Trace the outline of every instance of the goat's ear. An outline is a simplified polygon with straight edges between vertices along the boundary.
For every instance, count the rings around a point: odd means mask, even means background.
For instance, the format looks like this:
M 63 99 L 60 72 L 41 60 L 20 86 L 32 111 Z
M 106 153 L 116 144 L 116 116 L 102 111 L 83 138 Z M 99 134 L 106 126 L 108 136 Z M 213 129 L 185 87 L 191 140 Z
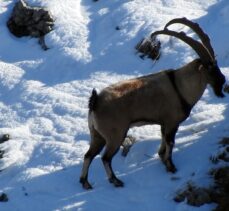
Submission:
M 199 71 L 208 71 L 210 72 L 214 71 L 219 70 L 219 68 L 217 62 L 218 61 L 213 61 L 215 62 L 212 62 L 207 65 L 203 65 L 203 64 L 199 66 Z
M 202 65 L 200 65 L 198 70 L 201 71 L 206 71 L 206 67 L 205 69 L 204 65 L 200 64 Z

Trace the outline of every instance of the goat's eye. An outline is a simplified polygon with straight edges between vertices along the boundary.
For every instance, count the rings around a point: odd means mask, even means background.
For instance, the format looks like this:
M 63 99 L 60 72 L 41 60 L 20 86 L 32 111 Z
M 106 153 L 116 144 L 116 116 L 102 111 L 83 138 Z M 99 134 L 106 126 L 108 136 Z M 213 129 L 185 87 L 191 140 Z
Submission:
M 220 70 L 217 64 L 210 64 L 208 69 L 209 69 L 210 72 L 214 74 L 220 72 Z

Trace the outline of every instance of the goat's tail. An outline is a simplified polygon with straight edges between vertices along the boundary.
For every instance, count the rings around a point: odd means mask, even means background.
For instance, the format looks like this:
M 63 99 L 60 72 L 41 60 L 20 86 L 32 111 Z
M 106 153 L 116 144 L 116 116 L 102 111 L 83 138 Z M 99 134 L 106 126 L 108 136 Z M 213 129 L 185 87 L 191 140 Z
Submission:
M 89 106 L 89 112 L 93 111 L 97 108 L 96 107 L 98 97 L 98 95 L 95 89 L 93 89 L 91 96 L 89 99 L 88 108 Z

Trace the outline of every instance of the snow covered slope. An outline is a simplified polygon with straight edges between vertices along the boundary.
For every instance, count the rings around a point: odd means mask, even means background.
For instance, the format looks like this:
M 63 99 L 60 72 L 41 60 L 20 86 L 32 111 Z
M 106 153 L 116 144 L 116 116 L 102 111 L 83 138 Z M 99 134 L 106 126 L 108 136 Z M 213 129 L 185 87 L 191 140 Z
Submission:
M 137 138 L 137 142 L 133 147 L 125 159 L 119 154 L 115 155 L 114 166 L 118 176 L 126 183 L 124 188 L 116 189 L 107 182 L 104 170 L 99 155 L 94 161 L 91 168 L 90 180 L 95 188 L 88 192 L 83 190 L 78 182 L 83 156 L 89 145 L 89 133 L 87 125 L 87 104 L 92 88 L 99 90 L 108 85 L 127 78 L 158 71 L 162 69 L 179 67 L 196 57 L 195 53 L 186 45 L 175 39 L 170 40 L 164 36 L 160 36 L 163 43 L 163 55 L 157 63 L 153 64 L 151 60 L 142 60 L 136 54 L 134 47 L 139 40 L 155 30 L 160 29 L 172 18 L 185 16 L 198 22 L 210 36 L 220 66 L 228 80 L 229 72 L 229 2 L 225 0 L 191 0 L 187 1 L 181 0 L 100 0 L 96 2 L 89 0 L 27 0 L 31 5 L 47 7 L 55 18 L 55 30 L 46 36 L 46 43 L 51 49 L 45 52 L 40 47 L 35 39 L 27 38 L 18 39 L 11 35 L 6 26 L 6 22 L 16 1 L 12 0 L 2 0 L 0 6 L 0 134 L 10 133 L 11 141 L 1 144 L 0 149 L 5 150 L 4 158 L 0 161 L 0 192 L 6 193 L 10 200 L 6 203 L 0 203 L 0 211 L 25 211 L 29 210 L 38 211 L 67 210 L 149 210 L 172 211 L 195 210 L 184 203 L 176 204 L 173 200 L 174 192 L 191 179 L 202 185 L 206 185 L 210 182 L 207 173 L 212 164 L 208 161 L 210 156 L 217 148 L 217 142 L 221 137 L 229 135 L 228 116 L 229 118 L 228 96 L 224 99 L 217 99 L 210 88 L 206 90 L 202 98 L 194 108 L 189 119 L 182 124 L 177 134 L 174 152 L 174 161 L 179 171 L 175 175 L 167 174 L 157 155 L 157 150 L 160 140 L 160 129 L 157 125 L 131 129 L 129 133 Z M 203 211 L 214 209 L 214 203 L 194 209 Z M 177 25 L 175 29 L 181 29 L 181 25 Z

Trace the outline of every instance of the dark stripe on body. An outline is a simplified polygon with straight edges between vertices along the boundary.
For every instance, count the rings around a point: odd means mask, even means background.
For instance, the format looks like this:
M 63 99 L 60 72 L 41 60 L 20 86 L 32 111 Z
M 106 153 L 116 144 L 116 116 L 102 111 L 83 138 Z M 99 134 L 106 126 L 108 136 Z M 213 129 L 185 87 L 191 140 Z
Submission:
M 170 80 L 172 85 L 173 85 L 174 90 L 176 91 L 177 95 L 180 100 L 182 106 L 183 112 L 184 110 L 185 114 L 189 115 L 190 112 L 192 107 L 186 100 L 182 94 L 181 93 L 175 81 L 175 76 L 174 71 L 171 70 L 166 72 Z

